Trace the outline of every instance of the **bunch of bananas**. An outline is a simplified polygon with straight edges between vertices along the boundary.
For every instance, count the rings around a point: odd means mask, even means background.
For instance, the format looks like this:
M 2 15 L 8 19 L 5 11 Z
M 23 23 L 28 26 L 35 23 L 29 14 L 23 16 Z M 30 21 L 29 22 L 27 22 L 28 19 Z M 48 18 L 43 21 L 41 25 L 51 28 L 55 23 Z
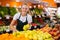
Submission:
M 23 30 L 25 31 L 29 29 L 30 28 L 30 24 L 26 24 L 28 25 L 24 25 Z

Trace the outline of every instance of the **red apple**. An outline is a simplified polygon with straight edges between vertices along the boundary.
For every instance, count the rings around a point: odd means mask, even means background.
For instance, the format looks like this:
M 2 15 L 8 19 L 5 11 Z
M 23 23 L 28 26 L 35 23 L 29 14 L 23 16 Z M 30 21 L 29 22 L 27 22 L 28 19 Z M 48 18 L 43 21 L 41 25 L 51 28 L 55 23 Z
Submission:
M 37 26 L 37 24 L 36 23 L 32 23 L 32 26 Z

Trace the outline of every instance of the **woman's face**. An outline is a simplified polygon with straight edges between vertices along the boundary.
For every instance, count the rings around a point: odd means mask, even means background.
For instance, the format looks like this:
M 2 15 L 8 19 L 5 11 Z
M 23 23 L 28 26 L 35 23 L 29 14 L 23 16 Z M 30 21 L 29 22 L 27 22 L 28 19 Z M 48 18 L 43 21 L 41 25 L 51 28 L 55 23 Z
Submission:
M 21 9 L 22 15 L 26 15 L 26 13 L 27 13 L 29 9 L 27 5 L 23 5 Z

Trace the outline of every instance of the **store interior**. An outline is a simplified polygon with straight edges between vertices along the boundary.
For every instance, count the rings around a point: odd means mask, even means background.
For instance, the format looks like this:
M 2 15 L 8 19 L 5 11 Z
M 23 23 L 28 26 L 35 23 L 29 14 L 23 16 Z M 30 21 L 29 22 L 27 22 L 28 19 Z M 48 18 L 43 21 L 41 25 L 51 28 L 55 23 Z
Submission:
M 0 40 L 60 40 L 60 0 L 0 0 Z M 24 24 L 23 31 L 20 31 L 14 32 L 11 30 L 10 29 L 10 25 L 12 21 L 14 16 L 17 12 L 21 12 L 21 8 L 23 4 L 26 4 L 29 8 L 29 13 L 28 11 L 29 15 L 33 16 L 32 17 L 32 22 L 29 26 L 29 24 L 25 25 Z M 16 25 L 13 26 L 16 27 Z M 44 9 L 45 8 L 47 9 Z M 46 13 L 46 14 L 45 15 L 45 13 Z M 48 13 L 49 13 L 49 14 L 48 15 Z

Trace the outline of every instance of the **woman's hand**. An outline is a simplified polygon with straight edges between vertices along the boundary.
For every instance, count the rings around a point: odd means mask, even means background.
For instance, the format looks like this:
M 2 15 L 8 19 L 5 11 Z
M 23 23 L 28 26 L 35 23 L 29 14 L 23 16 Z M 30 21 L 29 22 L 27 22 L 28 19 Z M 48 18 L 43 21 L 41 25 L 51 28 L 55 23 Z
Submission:
M 14 29 L 13 32 L 18 32 L 18 30 Z
M 10 30 L 14 32 L 17 32 L 17 30 L 15 26 L 10 26 Z
M 17 32 L 16 27 L 14 27 L 16 23 L 16 20 L 12 20 L 11 24 L 10 25 L 10 30 L 13 30 L 11 31 L 16 32 L 16 30 Z

